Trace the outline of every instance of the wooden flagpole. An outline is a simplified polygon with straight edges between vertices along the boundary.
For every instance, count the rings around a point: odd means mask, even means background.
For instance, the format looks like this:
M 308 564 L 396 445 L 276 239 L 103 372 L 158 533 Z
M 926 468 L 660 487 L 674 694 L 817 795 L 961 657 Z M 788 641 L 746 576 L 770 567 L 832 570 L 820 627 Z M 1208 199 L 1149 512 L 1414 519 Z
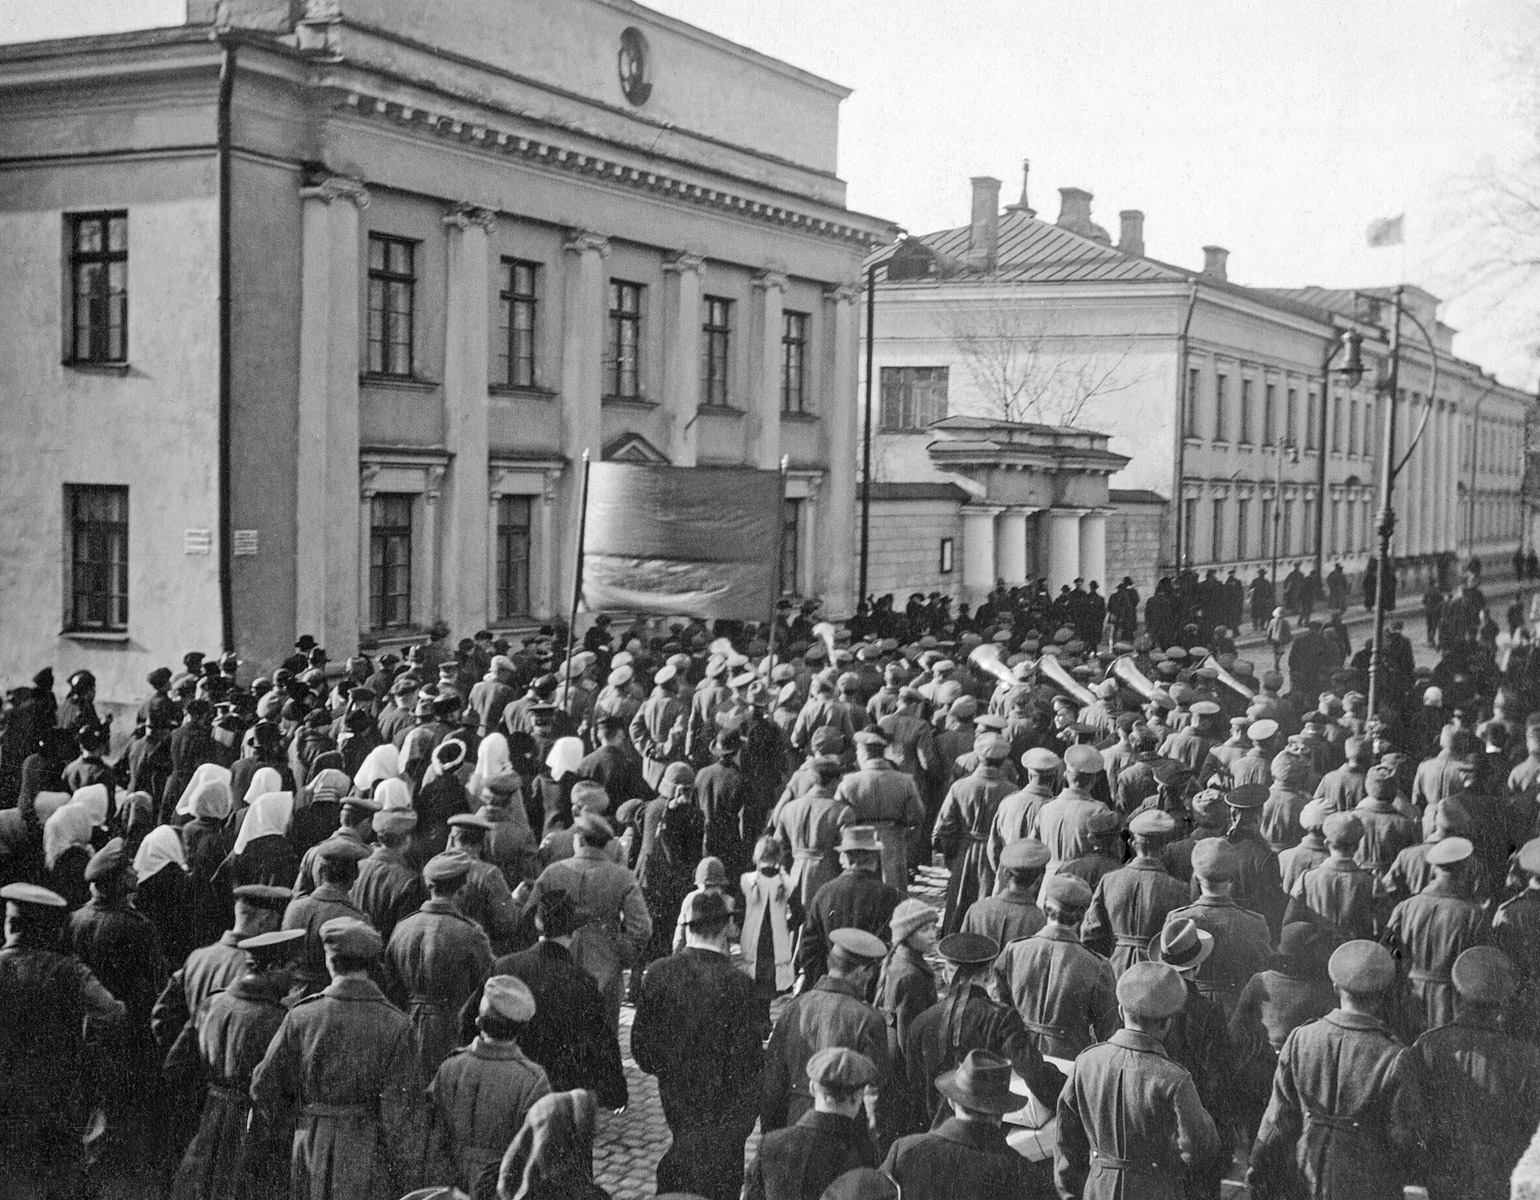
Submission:
M 776 635 L 776 615 L 781 595 L 783 580 L 782 568 L 785 532 L 785 498 L 786 485 L 789 475 L 789 456 L 782 456 L 779 467 L 780 485 L 778 496 L 773 581 L 769 603 L 769 624 L 767 636 L 767 650 L 766 683 L 775 665 Z
M 584 548 L 591 462 L 589 450 L 585 448 L 582 455 L 582 470 L 579 517 L 575 543 L 574 580 L 569 612 L 568 633 L 568 649 L 564 674 L 563 695 L 563 707 L 570 713 L 570 698 L 572 663 L 577 652 L 576 623 L 578 609 L 582 593 Z

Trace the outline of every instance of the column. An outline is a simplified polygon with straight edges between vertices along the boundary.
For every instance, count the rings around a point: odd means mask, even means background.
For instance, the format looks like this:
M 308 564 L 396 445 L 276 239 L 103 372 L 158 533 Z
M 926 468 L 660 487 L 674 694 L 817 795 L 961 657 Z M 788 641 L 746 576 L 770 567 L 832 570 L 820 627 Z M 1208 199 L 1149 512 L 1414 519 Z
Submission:
M 488 362 L 490 267 L 490 239 L 497 217 L 489 210 L 459 203 L 444 218 L 448 241 L 443 388 L 445 411 L 445 444 L 453 463 L 445 490 L 440 614 L 457 638 L 488 624 L 489 548 L 485 503 L 488 492 Z
M 997 578 L 995 559 L 995 517 L 1003 511 L 1002 506 L 986 505 L 966 505 L 962 508 L 963 530 L 963 600 L 975 604 L 995 588 Z
M 1097 581 L 1103 596 L 1109 595 L 1112 590 L 1106 577 L 1106 556 L 1107 510 L 1098 509 L 1089 511 L 1081 520 L 1079 527 L 1079 575 L 1090 581 Z
M 442 499 L 447 467 L 433 464 L 426 469 L 422 506 L 423 526 L 420 540 L 421 558 L 417 554 L 418 547 L 414 547 L 412 589 L 413 601 L 413 620 L 422 625 L 443 612 L 444 586 L 444 573 L 441 569 L 442 552 L 441 547 L 445 535 Z M 469 636 L 461 631 L 452 631 L 456 636 Z
M 562 476 L 559 470 L 546 470 L 543 474 L 543 489 L 538 506 L 539 544 L 535 553 L 535 565 L 539 572 L 539 578 L 532 581 L 531 592 L 532 615 L 542 621 L 548 621 L 556 615 L 565 612 L 571 596 L 557 590 L 563 586 L 557 570 L 560 559 L 560 548 L 557 544 L 558 533 L 555 518 Z
M 359 181 L 333 176 L 302 188 L 302 243 L 296 482 L 296 628 L 313 634 L 336 655 L 355 645 L 360 629 L 367 627 L 367 559 L 354 541 L 357 531 L 339 517 L 359 503 L 359 214 L 370 198 Z M 368 548 L 366 504 L 361 547 L 365 556 Z
M 806 595 L 819 595 L 824 586 L 826 569 L 824 563 L 823 539 L 826 514 L 821 503 L 822 480 L 815 477 L 808 480 L 808 488 L 802 504 L 802 533 L 800 551 L 801 560 L 800 569 Z
M 859 427 L 861 414 L 857 367 L 860 337 L 856 319 L 857 288 L 848 285 L 829 289 L 824 294 L 824 328 L 831 331 L 832 367 L 826 379 L 822 362 L 815 368 L 813 391 L 827 449 L 827 465 L 822 503 L 825 518 L 821 532 L 822 592 L 826 611 L 833 620 L 853 614 L 857 600 L 855 594 L 856 582 L 857 468 L 860 450 Z
M 573 537 L 581 519 L 582 459 L 585 450 L 596 463 L 601 455 L 601 420 L 602 360 L 605 336 L 607 285 L 605 261 L 609 253 L 608 239 L 590 232 L 574 231 L 566 242 L 561 401 L 562 405 L 562 450 L 568 461 L 557 503 L 558 516 L 556 537 L 562 544 L 556 547 L 556 594 L 562 598 L 557 614 L 565 614 L 574 580 Z
M 356 629 L 363 630 L 371 628 L 369 600 L 371 547 L 370 540 L 372 499 L 376 493 L 374 482 L 379 467 L 365 464 L 361 467 L 357 481 L 356 503 L 358 507 L 358 533 L 354 556 L 359 582 L 356 592 Z
M 1009 586 L 1020 586 L 1027 581 L 1027 562 L 1026 545 L 1028 514 L 1024 508 L 1007 508 L 1002 513 L 996 525 L 996 575 Z
M 747 422 L 749 463 L 763 470 L 779 469 L 780 460 L 781 352 L 784 299 L 788 281 L 786 274 L 768 269 L 757 274 L 753 281 L 756 298 L 754 306 L 758 318 L 750 353 L 751 382 Z
M 663 408 L 668 431 L 667 448 L 674 466 L 693 467 L 697 462 L 697 429 L 695 421 L 698 412 L 701 328 L 700 298 L 705 262 L 700 255 L 680 253 L 664 261 L 666 325 Z
M 1456 420 L 1457 410 L 1454 402 L 1446 402 L 1443 407 L 1441 437 L 1443 448 L 1441 479 L 1444 513 L 1442 550 L 1453 552 L 1458 548 L 1458 436 Z
M 1072 584 L 1074 579 L 1082 574 L 1080 567 L 1080 519 L 1089 509 L 1051 507 L 1044 512 L 1046 574 L 1050 594 L 1056 596 L 1063 585 Z M 1103 554 L 1106 540 L 1103 536 Z
M 1409 458 L 1403 473 L 1402 511 L 1406 525 L 1405 547 L 1408 556 L 1415 556 L 1421 552 L 1424 517 L 1422 506 L 1424 487 L 1424 471 L 1420 452 L 1422 443 L 1412 448 L 1411 440 L 1416 434 L 1423 408 L 1422 404 L 1416 402 L 1416 395 L 1409 388 L 1406 410 L 1403 414 L 1405 420 L 1407 443 L 1411 448 Z

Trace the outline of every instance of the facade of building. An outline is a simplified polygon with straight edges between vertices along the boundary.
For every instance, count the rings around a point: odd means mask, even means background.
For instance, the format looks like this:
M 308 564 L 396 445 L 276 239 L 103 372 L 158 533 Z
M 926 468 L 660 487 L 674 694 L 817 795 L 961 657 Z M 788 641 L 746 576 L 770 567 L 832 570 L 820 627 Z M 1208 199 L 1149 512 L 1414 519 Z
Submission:
M 963 414 L 1105 431 L 1108 450 L 1129 460 L 1111 479 L 1107 575 L 1132 575 L 1142 589 L 1179 561 L 1200 568 L 1270 569 L 1275 552 L 1284 573 L 1297 561 L 1358 571 L 1375 551 L 1379 447 L 1385 410 L 1375 383 L 1388 358 L 1392 303 L 1388 290 L 1254 289 L 1229 282 L 1225 249 L 1207 246 L 1201 272 L 1172 266 L 1144 254 L 1144 214 L 1124 210 L 1118 242 L 1092 220 L 1089 192 L 1062 188 L 1058 221 L 1039 220 L 1026 197 L 1000 211 L 998 180 L 975 178 L 971 224 L 909 239 L 872 257 L 877 269 L 874 479 L 889 483 L 939 483 L 949 476 L 930 452 L 936 421 Z M 1437 298 L 1410 286 L 1404 290 L 1397 444 L 1404 449 L 1426 413 L 1427 425 L 1396 485 L 1396 556 L 1410 565 L 1410 583 L 1459 556 L 1505 567 L 1523 536 L 1523 448 L 1534 397 L 1504 386 L 1452 352 L 1453 331 L 1436 320 Z M 1355 386 L 1340 373 L 1347 330 L 1361 334 L 1366 372 Z M 1029 530 L 1026 574 L 1045 573 L 1030 551 L 1041 538 Z
M 847 210 L 835 160 L 841 87 L 624 0 L 470 0 L 428 7 L 381 0 L 254 0 L 218 5 L 192 0 L 185 27 L 0 48 L 0 274 L 12 282 L 0 297 L 0 384 L 14 432 L 0 451 L 0 603 L 7 631 L 0 678 L 26 677 L 42 665 L 95 670 L 107 700 L 130 700 L 150 668 L 224 643 L 258 666 L 272 665 L 303 631 L 339 656 L 369 637 L 382 645 L 407 640 L 441 619 L 459 636 L 481 627 L 516 629 L 564 613 L 571 597 L 582 455 L 692 467 L 788 464 L 786 585 L 845 612 L 853 602 L 857 427 L 857 284 L 863 258 L 894 229 Z

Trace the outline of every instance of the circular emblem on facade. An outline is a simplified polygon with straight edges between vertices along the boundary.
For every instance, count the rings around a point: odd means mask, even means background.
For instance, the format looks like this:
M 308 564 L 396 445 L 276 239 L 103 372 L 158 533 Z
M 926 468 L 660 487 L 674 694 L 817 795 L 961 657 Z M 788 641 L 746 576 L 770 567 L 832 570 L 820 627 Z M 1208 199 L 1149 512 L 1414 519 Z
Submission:
M 618 74 L 623 93 L 629 102 L 637 106 L 645 105 L 652 91 L 650 53 L 648 44 L 641 31 L 634 27 L 629 27 L 622 31 L 618 56 Z

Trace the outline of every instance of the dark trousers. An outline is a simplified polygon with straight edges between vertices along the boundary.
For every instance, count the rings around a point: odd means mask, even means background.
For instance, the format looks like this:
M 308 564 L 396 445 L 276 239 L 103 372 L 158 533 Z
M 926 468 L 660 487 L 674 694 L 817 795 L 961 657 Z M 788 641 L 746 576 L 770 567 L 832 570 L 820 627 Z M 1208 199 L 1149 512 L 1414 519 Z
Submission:
M 673 1192 L 699 1195 L 707 1200 L 739 1200 L 743 1185 L 746 1142 L 758 1117 L 757 1105 L 740 1104 L 714 1107 L 712 1111 L 703 1111 L 704 1105 L 666 1094 L 660 1097 L 673 1139 L 657 1165 L 657 1194 Z

